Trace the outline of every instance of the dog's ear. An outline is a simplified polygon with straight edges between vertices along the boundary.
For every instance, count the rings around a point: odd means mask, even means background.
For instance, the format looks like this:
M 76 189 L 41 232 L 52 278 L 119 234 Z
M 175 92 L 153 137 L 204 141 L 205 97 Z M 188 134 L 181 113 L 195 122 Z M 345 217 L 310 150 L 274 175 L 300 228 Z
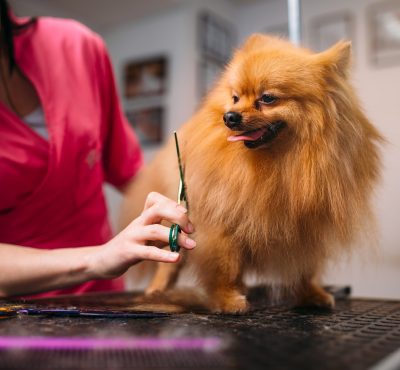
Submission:
M 351 64 L 351 41 L 340 41 L 334 45 L 330 48 L 324 51 L 313 56 L 320 65 L 326 69 L 333 70 L 346 79 L 348 76 Z
M 267 42 L 268 44 L 269 37 L 263 34 L 257 33 L 255 33 L 250 36 L 245 42 L 240 49 L 245 52 L 256 50 L 266 46 Z

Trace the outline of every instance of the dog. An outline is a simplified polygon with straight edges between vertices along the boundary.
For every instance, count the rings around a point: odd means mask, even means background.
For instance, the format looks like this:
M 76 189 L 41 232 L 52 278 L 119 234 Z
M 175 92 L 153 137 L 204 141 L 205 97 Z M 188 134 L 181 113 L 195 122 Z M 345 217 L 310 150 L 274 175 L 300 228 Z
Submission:
M 232 313 L 245 312 L 249 308 L 243 277 L 248 273 L 271 278 L 274 283 L 292 292 L 296 305 L 329 308 L 334 307 L 334 298 L 321 287 L 320 279 L 327 262 L 344 252 L 352 250 L 355 242 L 367 225 L 373 223 L 371 194 L 380 174 L 380 145 L 385 140 L 364 114 L 350 81 L 351 43 L 343 41 L 320 53 L 297 47 L 282 39 L 255 33 L 239 48 L 196 114 L 178 132 L 185 175 L 190 217 L 196 230 L 192 237 L 197 241 L 196 249 L 183 255 L 180 265 L 159 265 L 147 292 L 166 291 L 174 285 L 181 267 L 188 263 L 195 268 L 196 276 L 208 299 L 210 309 L 215 312 Z M 126 225 L 141 212 L 146 195 L 152 191 L 156 191 L 176 200 L 179 178 L 175 145 L 172 139 L 139 175 L 129 191 L 122 209 L 122 224 Z

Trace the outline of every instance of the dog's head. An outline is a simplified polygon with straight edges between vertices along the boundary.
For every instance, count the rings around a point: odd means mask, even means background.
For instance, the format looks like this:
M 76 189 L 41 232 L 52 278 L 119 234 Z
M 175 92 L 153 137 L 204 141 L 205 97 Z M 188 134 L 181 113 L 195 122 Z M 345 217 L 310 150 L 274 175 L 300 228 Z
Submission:
M 261 35 L 253 35 L 236 53 L 218 82 L 207 97 L 201 110 L 193 123 L 191 134 L 195 135 L 194 144 L 187 150 L 196 153 L 195 167 L 202 166 L 211 179 L 219 186 L 219 191 L 210 204 L 210 215 L 214 212 L 215 200 L 226 194 L 231 195 L 236 213 L 241 215 L 243 207 L 250 207 L 260 215 L 269 215 L 273 226 L 278 218 L 285 227 L 281 231 L 290 239 L 293 234 L 306 238 L 300 245 L 310 245 L 332 234 L 345 244 L 351 241 L 355 229 L 360 230 L 361 218 L 369 214 L 369 194 L 379 175 L 380 165 L 379 144 L 384 140 L 365 115 L 348 77 L 352 46 L 347 42 L 340 42 L 329 49 L 320 53 L 297 47 L 282 39 Z M 209 183 L 202 182 L 201 187 L 208 190 Z M 315 234 L 303 235 L 305 231 L 315 230 Z
M 347 95 L 351 94 L 351 88 L 347 86 L 347 73 L 350 60 L 351 47 L 349 42 L 340 42 L 327 51 L 316 54 L 306 49 L 299 48 L 282 39 L 256 34 L 251 37 L 235 55 L 219 85 L 219 96 L 224 95 L 223 111 L 220 122 L 226 126 L 227 140 L 233 142 L 243 142 L 248 149 L 269 148 L 273 145 L 283 144 L 292 140 L 316 140 L 326 128 L 330 121 L 335 121 L 337 112 L 337 100 L 334 95 L 341 95 L 345 104 L 350 100 Z

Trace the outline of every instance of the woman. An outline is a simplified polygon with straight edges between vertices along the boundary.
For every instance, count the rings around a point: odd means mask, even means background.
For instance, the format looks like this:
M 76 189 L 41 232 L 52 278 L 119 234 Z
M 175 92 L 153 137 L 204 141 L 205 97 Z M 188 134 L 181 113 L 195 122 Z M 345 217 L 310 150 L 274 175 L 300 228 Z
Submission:
M 142 165 L 142 155 L 136 138 L 121 111 L 114 82 L 109 58 L 102 40 L 95 34 L 77 22 L 50 18 L 18 19 L 9 12 L 7 1 L 0 0 L 1 23 L 0 131 L 0 296 L 27 295 L 43 292 L 40 296 L 64 293 L 76 293 L 122 289 L 122 279 L 116 279 L 132 265 L 144 259 L 166 262 L 178 262 L 179 254 L 155 248 L 154 241 L 167 243 L 169 229 L 159 224 L 163 220 L 180 224 L 186 234 L 194 231 L 185 209 L 159 194 L 149 194 L 143 214 L 118 235 L 112 238 L 102 186 L 105 180 L 123 192 Z M 195 242 L 184 234 L 179 236 L 179 244 L 188 249 L 195 247 Z

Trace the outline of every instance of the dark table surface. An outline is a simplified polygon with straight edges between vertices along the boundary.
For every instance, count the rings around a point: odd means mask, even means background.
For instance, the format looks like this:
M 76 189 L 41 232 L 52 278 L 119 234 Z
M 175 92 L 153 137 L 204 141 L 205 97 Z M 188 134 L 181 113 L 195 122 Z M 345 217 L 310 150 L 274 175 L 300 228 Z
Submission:
M 146 318 L 64 317 L 41 315 L 14 314 L 10 316 L 0 316 L 0 369 L 189 369 L 367 369 L 384 362 L 386 358 L 400 347 L 400 301 L 343 298 L 338 300 L 335 309 L 328 311 L 309 309 L 296 309 L 283 305 L 272 306 L 266 298 L 264 288 L 256 287 L 250 293 L 252 308 L 250 312 L 242 315 L 229 315 L 187 312 L 171 313 L 164 317 Z M 133 312 L 137 309 L 132 302 L 133 293 L 95 294 L 29 302 L 1 301 L 1 307 L 15 308 L 15 304 L 32 308 L 78 308 L 86 311 L 95 309 L 118 310 Z

